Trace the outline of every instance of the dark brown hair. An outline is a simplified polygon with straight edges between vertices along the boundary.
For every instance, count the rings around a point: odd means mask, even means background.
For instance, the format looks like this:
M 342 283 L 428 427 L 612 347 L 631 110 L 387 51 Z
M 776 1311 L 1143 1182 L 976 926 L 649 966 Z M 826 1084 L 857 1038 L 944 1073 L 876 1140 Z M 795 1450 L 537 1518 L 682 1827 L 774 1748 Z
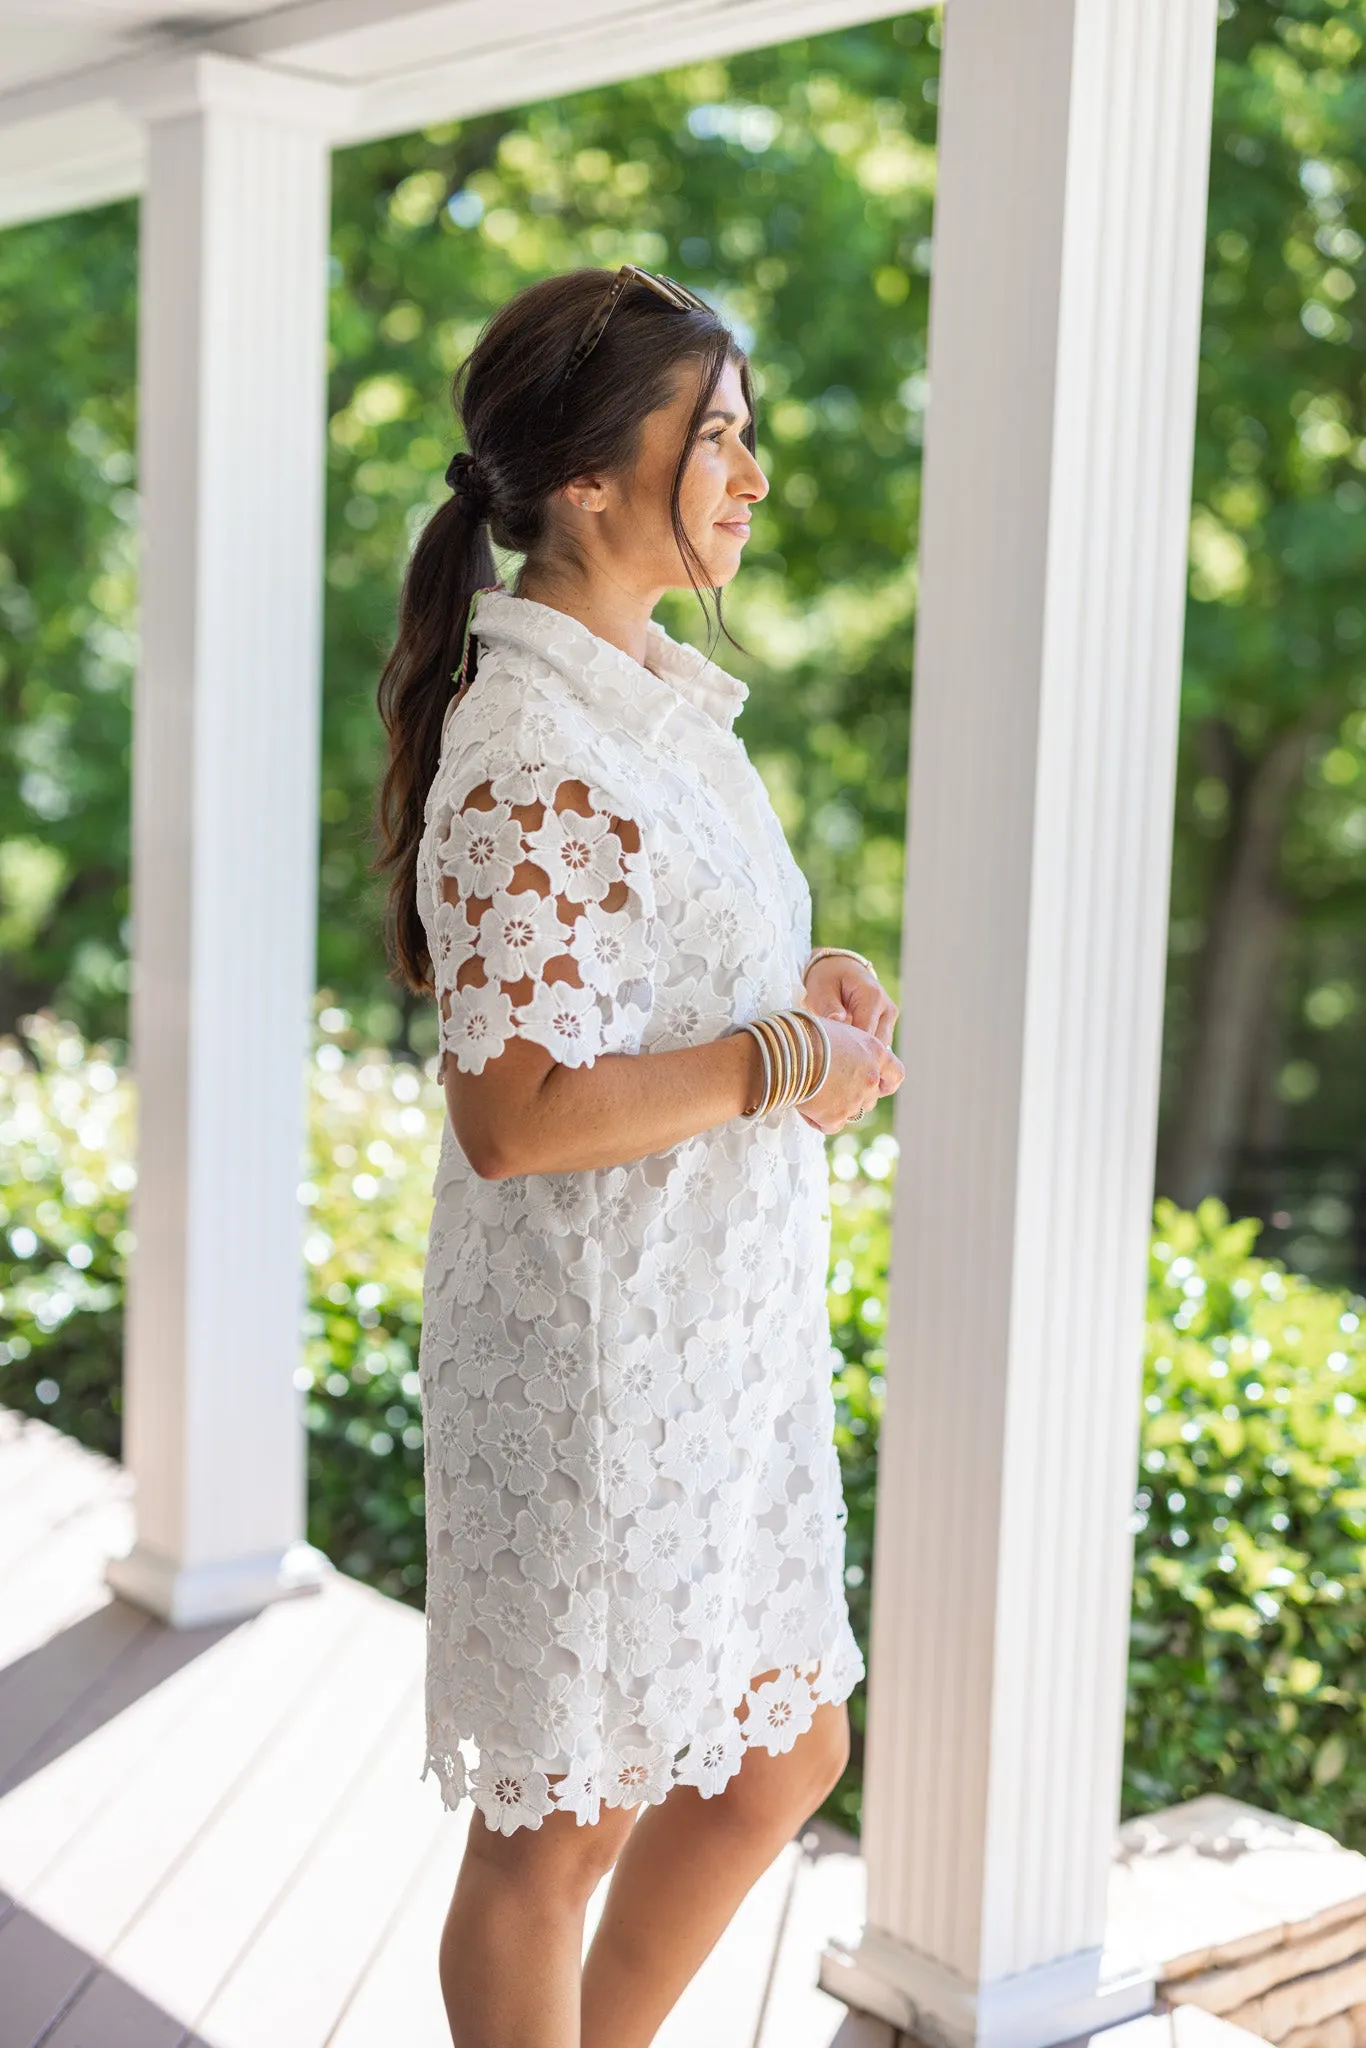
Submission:
M 432 988 L 431 963 L 415 897 L 416 868 L 427 796 L 438 765 L 444 716 L 452 695 L 473 596 L 498 580 L 491 543 L 533 559 L 549 535 L 548 500 L 579 475 L 628 469 L 645 419 L 675 396 L 675 372 L 687 361 L 700 365 L 698 392 L 672 483 L 669 516 L 693 588 L 703 597 L 703 566 L 684 528 L 679 502 L 683 474 L 727 360 L 737 362 L 750 416 L 743 439 L 754 450 L 753 398 L 747 360 L 723 319 L 708 310 L 673 306 L 639 282 L 625 287 L 597 344 L 567 381 L 564 374 L 576 342 L 613 279 L 610 272 L 586 268 L 528 286 L 492 316 L 454 380 L 452 398 L 471 460 L 456 472 L 454 493 L 434 512 L 416 543 L 401 589 L 397 639 L 379 681 L 378 706 L 391 748 L 375 814 L 382 847 L 375 868 L 391 870 L 384 934 L 396 977 L 417 993 Z M 720 592 L 709 592 L 718 626 Z

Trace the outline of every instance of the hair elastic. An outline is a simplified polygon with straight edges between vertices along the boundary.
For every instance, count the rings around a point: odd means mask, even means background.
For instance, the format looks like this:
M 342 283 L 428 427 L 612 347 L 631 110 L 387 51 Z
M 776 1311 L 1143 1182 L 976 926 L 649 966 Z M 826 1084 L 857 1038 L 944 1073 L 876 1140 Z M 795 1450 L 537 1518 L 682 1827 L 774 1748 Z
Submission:
M 486 519 L 491 503 L 491 488 L 486 474 L 474 456 L 469 451 L 459 451 L 450 459 L 445 472 L 445 480 L 450 490 L 461 498 L 471 516 L 480 521 Z

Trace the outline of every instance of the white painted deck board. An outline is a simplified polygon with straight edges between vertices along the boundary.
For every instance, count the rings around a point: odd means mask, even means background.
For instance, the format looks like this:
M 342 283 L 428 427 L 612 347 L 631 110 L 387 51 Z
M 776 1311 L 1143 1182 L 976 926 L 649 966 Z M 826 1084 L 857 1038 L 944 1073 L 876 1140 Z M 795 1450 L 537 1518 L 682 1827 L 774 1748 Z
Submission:
M 95 1499 L 85 1511 L 47 1534 L 18 1568 L 0 1577 L 0 1669 L 106 1603 L 109 1596 L 101 1583 L 104 1558 L 126 1547 L 131 1534 L 131 1519 L 127 1500 L 116 1495 Z
M 197 2016 L 210 2004 L 283 1898 L 318 1840 L 317 1818 L 353 1796 L 400 1700 L 412 1684 L 411 1637 L 404 1612 L 388 1615 L 379 1601 L 365 1625 L 352 1631 L 272 1746 L 198 1834 L 177 1866 L 174 1882 L 165 1886 L 109 1951 L 108 1962 L 128 1982 L 169 2009 Z
M 90 1614 L 82 1624 L 64 1631 L 46 1657 L 22 1657 L 0 1674 L 0 1788 L 17 1772 L 24 1770 L 47 1736 L 70 1719 L 108 1680 L 112 1671 L 150 1626 L 146 1618 L 121 1603 L 111 1602 Z
M 438 1835 L 445 1817 L 430 1781 L 421 1785 L 413 1757 L 421 1745 L 421 1683 L 411 1688 L 368 1756 L 367 1768 L 317 1840 L 313 1854 L 199 2025 L 216 2048 L 298 2048 L 298 2043 L 324 2043 L 336 2025 L 355 1984 L 373 1965 L 389 1912 Z M 309 1969 L 300 1970 L 299 1956 L 309 1956 Z
M 102 1579 L 104 1556 L 128 1542 L 128 1479 L 122 1469 L 0 1409 L 0 1494 L 11 1511 L 5 1473 L 23 1474 L 24 1513 L 8 1523 L 19 1567 L 0 1571 L 0 2048 L 420 2048 L 450 2048 L 435 1966 L 438 1943 L 470 1812 L 446 1813 L 433 1780 L 422 1781 L 424 1632 L 420 1614 L 336 1574 L 320 1593 L 280 1603 L 246 1623 L 176 1633 L 113 1599 Z M 854 1933 L 861 1873 L 852 1855 L 808 1858 L 793 1845 L 760 1883 L 657 2039 L 668 2048 L 893 2048 L 888 2033 L 860 2031 L 814 1983 L 824 1932 Z M 755 2035 L 779 1929 L 783 1935 L 761 2037 Z
M 50 1531 L 83 1513 L 94 1501 L 108 1497 L 106 1474 L 77 1445 L 52 1433 L 61 1448 L 25 1462 L 21 1474 L 14 1470 L 15 1461 L 21 1459 L 24 1439 L 10 1440 L 0 1451 L 0 1576 L 19 1570 Z
M 328 1656 L 351 1616 L 343 1604 L 315 1599 L 300 1603 L 297 1615 L 272 1609 L 218 1647 L 237 1653 L 223 1659 L 219 1685 L 197 1695 L 196 1712 L 168 1730 L 163 1741 L 122 1784 L 114 1798 L 34 1886 L 26 1902 L 49 1922 L 103 1956 L 164 1882 L 264 1747 L 275 1740 L 308 1686 L 324 1676 Z
M 446 1817 L 424 1860 L 397 1904 L 372 1965 L 352 1994 L 325 2048 L 385 2048 L 392 2042 L 414 2043 L 416 2048 L 445 2048 L 448 2039 L 437 1969 L 438 1943 L 462 1854 L 469 1813 L 468 1805 Z
M 37 1745 L 32 1759 L 39 1765 L 0 1797 L 0 1883 L 25 1897 L 119 1795 L 122 1786 L 155 1754 L 178 1717 L 191 1713 L 198 1695 L 217 1680 L 218 1664 L 211 1649 L 186 1664 L 174 1661 L 180 1644 L 172 1631 L 157 1628 L 144 1636 L 83 1712 L 54 1727 L 50 1741 Z

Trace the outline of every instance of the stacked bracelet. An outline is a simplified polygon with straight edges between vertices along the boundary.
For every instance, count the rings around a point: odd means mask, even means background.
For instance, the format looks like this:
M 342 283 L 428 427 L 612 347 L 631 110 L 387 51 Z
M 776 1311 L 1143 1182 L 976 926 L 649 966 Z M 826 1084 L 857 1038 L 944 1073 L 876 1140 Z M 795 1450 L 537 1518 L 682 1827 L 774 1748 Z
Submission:
M 739 1027 L 754 1038 L 760 1049 L 763 1072 L 763 1087 L 759 1104 L 743 1113 L 748 1117 L 766 1115 L 776 1109 L 802 1105 L 822 1088 L 831 1064 L 831 1044 L 823 1022 L 806 1008 L 798 1006 L 764 1015 Z
M 832 956 L 851 957 L 878 979 L 876 967 L 870 959 L 852 949 L 843 947 L 824 946 L 813 950 L 808 957 L 803 970 L 803 978 L 808 974 L 812 966 L 821 959 Z

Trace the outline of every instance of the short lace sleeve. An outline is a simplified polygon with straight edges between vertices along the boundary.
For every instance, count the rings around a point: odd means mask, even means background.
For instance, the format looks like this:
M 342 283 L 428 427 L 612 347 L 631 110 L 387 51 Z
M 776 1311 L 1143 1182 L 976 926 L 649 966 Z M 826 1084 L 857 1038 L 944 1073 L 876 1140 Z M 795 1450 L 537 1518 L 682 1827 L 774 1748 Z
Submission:
M 589 1065 L 600 1053 L 637 1050 L 652 1001 L 652 976 L 657 950 L 652 879 L 637 823 L 616 813 L 610 798 L 580 779 L 560 780 L 550 801 L 513 802 L 498 794 L 498 777 L 469 788 L 439 808 L 433 850 L 433 974 L 440 1010 L 442 1074 L 447 1054 L 461 1071 L 480 1073 L 513 1036 L 533 1040 L 565 1066 Z

